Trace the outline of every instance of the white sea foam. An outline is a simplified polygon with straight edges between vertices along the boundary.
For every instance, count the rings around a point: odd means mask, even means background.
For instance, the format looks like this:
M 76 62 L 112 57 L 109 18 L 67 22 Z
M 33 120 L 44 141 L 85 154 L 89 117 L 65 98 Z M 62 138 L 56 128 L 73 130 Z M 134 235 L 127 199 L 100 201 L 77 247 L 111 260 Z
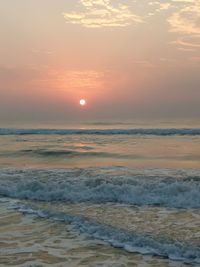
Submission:
M 126 231 L 124 230 L 101 224 L 94 221 L 89 220 L 83 217 L 70 215 L 60 212 L 55 212 L 37 208 L 29 205 L 24 205 L 19 203 L 14 205 L 13 204 L 13 208 L 21 212 L 38 216 L 42 218 L 49 219 L 57 221 L 61 221 L 68 224 L 72 224 L 72 229 L 81 233 L 86 234 L 93 237 L 104 241 L 109 243 L 115 247 L 122 248 L 129 252 L 138 252 L 142 254 L 146 254 L 163 256 L 173 260 L 178 260 L 190 263 L 200 263 L 200 248 L 178 242 L 171 243 L 166 240 L 157 240 L 149 236 Z
M 122 129 L 27 129 L 5 128 L 0 128 L 0 135 L 56 135 L 109 135 L 152 135 L 161 136 L 182 135 L 189 135 L 191 136 L 196 135 L 200 135 L 200 128 L 144 128 Z
M 46 170 L 26 169 L 22 170 L 6 169 L 0 171 L 0 195 L 20 199 L 25 199 L 47 201 L 59 201 L 75 203 L 85 202 L 100 203 L 111 202 L 141 205 L 155 205 L 178 208 L 200 208 L 200 175 L 198 171 L 187 171 L 153 170 L 139 171 L 126 168 L 116 168 L 106 168 L 72 169 Z

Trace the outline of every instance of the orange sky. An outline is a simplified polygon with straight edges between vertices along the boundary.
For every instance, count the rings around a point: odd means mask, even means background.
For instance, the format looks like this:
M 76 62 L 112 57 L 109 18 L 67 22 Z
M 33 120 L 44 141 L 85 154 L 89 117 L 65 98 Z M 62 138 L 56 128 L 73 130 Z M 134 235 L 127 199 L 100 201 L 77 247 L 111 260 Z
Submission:
M 1 0 L 0 7 L 1 24 L 0 25 L 0 122 L 9 122 L 21 120 L 36 121 L 53 120 L 126 119 L 148 117 L 196 117 L 200 116 L 200 16 L 200 0 L 168 0 L 164 1 L 130 0 L 72 0 Z M 83 111 L 78 104 L 80 98 L 87 98 L 87 108 Z

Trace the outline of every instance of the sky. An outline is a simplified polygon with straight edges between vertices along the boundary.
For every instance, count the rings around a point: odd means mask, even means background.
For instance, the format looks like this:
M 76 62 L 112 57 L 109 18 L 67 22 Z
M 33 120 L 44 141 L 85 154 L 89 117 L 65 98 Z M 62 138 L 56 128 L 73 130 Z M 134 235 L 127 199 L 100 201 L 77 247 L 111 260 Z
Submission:
M 120 120 L 139 118 L 198 118 L 200 114 L 200 0 L 122 0 L 1 0 L 0 2 L 0 124 L 27 121 L 43 121 Z M 80 106 L 78 101 L 83 98 L 88 102 L 84 108 Z

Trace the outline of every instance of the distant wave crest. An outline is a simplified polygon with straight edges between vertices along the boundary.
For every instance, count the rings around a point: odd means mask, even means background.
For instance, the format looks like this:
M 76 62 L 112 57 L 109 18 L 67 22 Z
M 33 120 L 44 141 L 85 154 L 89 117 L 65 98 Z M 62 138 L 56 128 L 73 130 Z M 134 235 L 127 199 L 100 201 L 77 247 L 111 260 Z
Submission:
M 4 128 L 0 128 L 0 135 L 153 135 L 160 136 L 181 135 L 189 135 L 191 136 L 196 135 L 200 135 L 200 128 L 145 128 L 123 129 L 26 129 Z

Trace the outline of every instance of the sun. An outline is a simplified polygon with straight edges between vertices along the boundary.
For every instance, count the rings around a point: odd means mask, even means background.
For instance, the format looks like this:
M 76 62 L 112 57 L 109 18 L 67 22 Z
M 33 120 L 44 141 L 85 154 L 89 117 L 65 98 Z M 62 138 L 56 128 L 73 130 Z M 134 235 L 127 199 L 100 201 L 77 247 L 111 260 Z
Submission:
M 85 106 L 86 104 L 86 100 L 85 99 L 81 99 L 79 103 L 80 103 L 81 106 Z

